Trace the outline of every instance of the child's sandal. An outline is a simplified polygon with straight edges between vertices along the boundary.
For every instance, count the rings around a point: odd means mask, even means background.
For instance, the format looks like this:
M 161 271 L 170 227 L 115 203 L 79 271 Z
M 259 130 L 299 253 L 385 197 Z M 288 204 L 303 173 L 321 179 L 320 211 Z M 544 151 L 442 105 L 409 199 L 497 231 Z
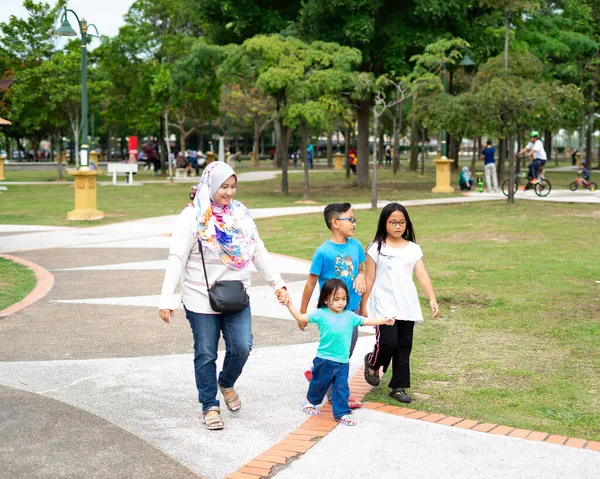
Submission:
M 337 419 L 339 422 L 344 425 L 349 426 L 356 426 L 357 422 L 356 421 L 350 414 L 347 414 Z
M 314 416 L 322 414 L 321 413 L 321 411 L 317 409 L 317 406 L 306 401 L 303 406 L 303 411 L 308 415 Z

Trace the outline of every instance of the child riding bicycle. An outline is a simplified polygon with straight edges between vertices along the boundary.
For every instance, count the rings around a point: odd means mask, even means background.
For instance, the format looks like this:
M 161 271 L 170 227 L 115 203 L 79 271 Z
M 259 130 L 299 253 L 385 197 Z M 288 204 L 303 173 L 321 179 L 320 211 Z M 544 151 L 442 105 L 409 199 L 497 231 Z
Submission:
M 586 163 L 582 160 L 580 164 L 580 169 L 576 173 L 582 177 L 582 184 L 585 188 L 589 188 L 590 184 L 590 173 L 586 166 Z

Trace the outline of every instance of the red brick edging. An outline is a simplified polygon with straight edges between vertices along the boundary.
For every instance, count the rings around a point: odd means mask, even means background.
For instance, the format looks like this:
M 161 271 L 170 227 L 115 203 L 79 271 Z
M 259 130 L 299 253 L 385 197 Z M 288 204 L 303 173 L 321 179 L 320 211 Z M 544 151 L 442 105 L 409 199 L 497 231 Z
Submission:
M 54 276 L 46 269 L 34 263 L 18 257 L 6 254 L 1 254 L 0 257 L 25 266 L 34 272 L 36 277 L 36 284 L 33 290 L 24 298 L 20 301 L 12 305 L 5 309 L 0 311 L 0 318 L 5 318 L 31 305 L 49 293 L 54 284 Z
M 297 459 L 317 443 L 337 426 L 338 422 L 332 416 L 331 404 L 327 404 L 321 407 L 322 414 L 318 416 L 311 416 L 295 430 L 284 439 L 234 472 L 228 475 L 226 479 L 247 479 L 270 478 L 285 468 L 292 462 Z M 492 434 L 525 439 L 538 442 L 544 442 L 593 451 L 600 451 L 600 442 L 581 439 L 522 429 L 465 419 L 441 414 L 418 411 L 409 408 L 392 406 L 381 403 L 365 403 L 362 408 L 375 410 L 416 420 Z M 362 366 L 351 379 L 349 383 L 352 396 L 360 401 L 373 388 L 364 381 L 364 370 Z

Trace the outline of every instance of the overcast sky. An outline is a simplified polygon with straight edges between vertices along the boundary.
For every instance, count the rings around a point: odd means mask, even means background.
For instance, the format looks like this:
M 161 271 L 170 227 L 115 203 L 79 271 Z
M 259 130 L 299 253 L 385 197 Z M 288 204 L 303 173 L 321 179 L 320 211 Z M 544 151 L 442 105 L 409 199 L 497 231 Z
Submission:
M 100 34 L 103 35 L 113 36 L 117 34 L 120 26 L 124 23 L 123 16 L 127 11 L 134 0 L 69 0 L 66 7 L 75 11 L 80 18 L 83 17 L 90 23 L 95 24 Z M 26 15 L 26 11 L 22 6 L 22 0 L 0 0 L 0 21 L 8 21 L 11 15 L 22 18 Z M 69 12 L 68 18 L 73 27 L 79 33 L 75 23 L 75 17 Z M 45 3 L 56 4 L 55 0 L 44 0 Z

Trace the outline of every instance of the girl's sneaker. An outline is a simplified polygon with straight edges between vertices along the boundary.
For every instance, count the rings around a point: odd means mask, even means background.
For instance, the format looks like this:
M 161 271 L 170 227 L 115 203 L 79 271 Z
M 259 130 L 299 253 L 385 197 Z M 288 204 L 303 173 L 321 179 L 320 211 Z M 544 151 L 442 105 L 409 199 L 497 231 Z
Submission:
M 349 426 L 356 426 L 357 422 L 356 421 L 350 414 L 346 414 L 338 419 L 339 422 L 344 425 Z
M 305 401 L 303 405 L 303 409 L 306 414 L 313 416 L 320 415 L 321 411 L 317 409 L 317 406 L 308 402 L 309 401 Z

